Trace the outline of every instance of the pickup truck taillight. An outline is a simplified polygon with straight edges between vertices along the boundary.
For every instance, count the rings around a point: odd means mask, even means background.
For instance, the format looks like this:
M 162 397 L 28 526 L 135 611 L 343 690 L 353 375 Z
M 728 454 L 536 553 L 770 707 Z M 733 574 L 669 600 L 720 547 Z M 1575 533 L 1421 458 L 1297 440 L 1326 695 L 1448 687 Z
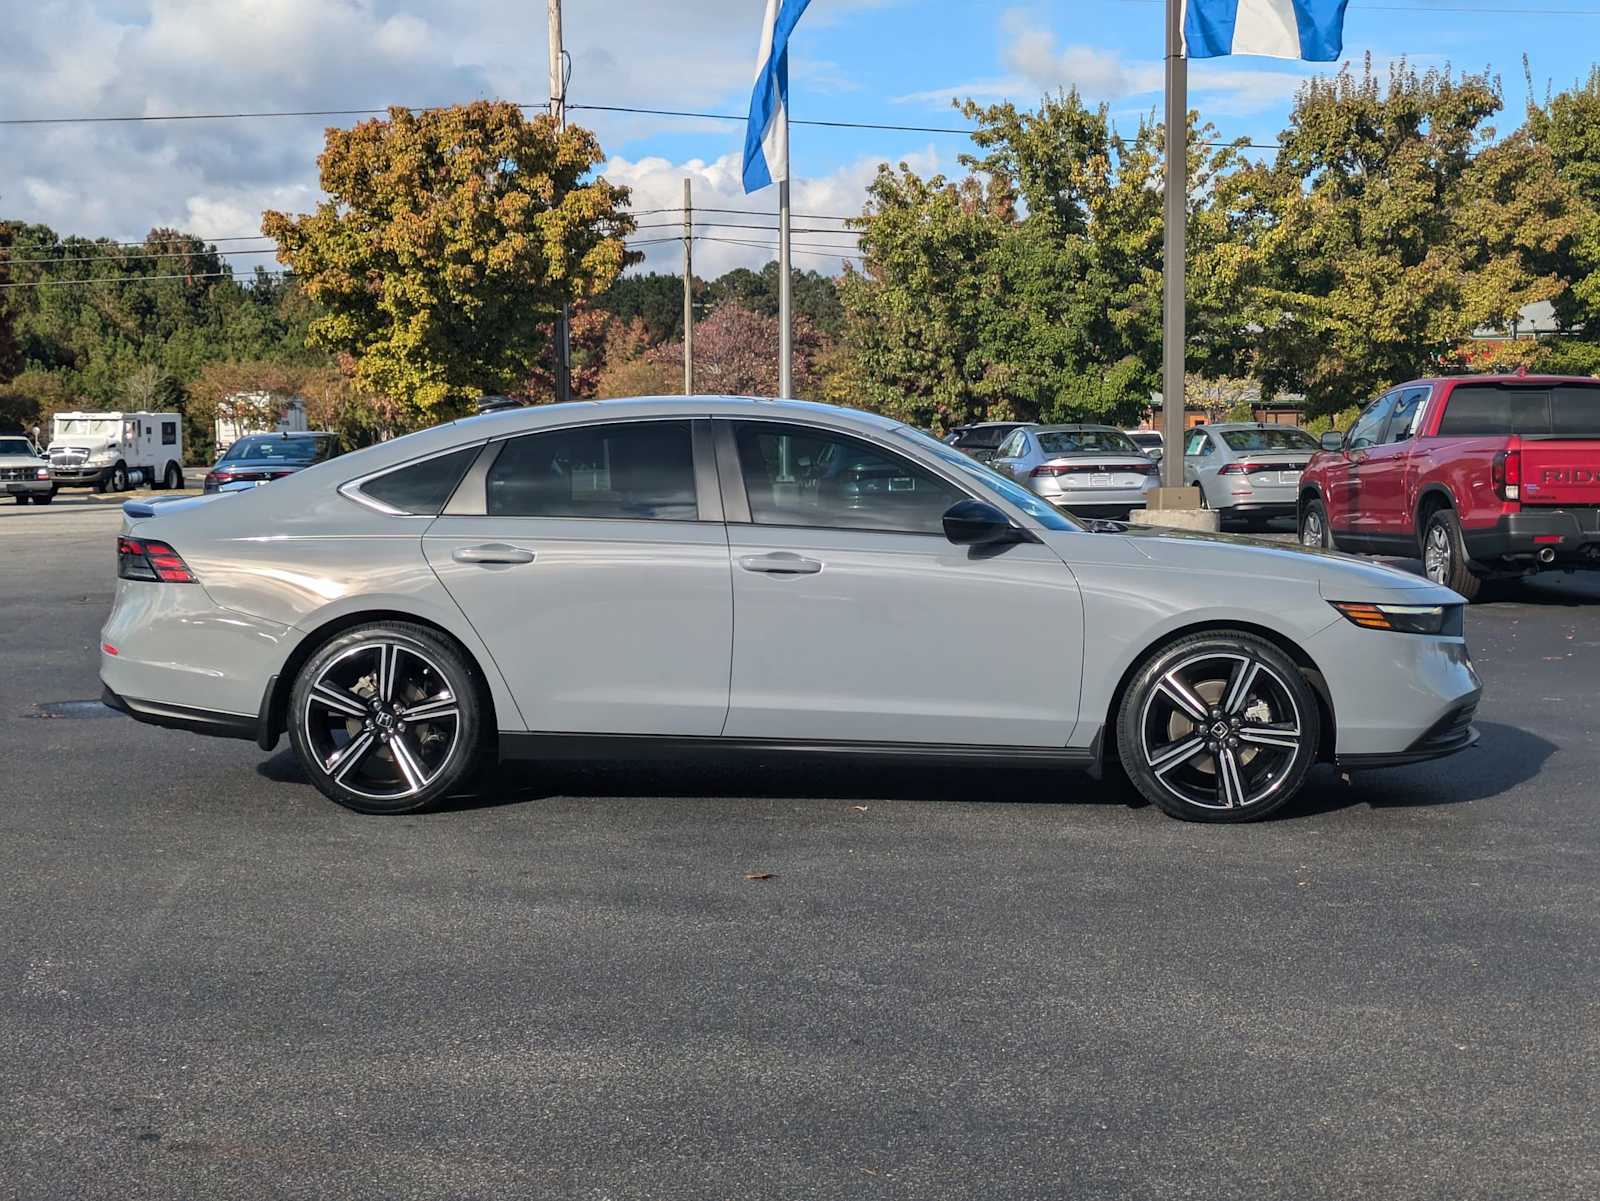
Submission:
M 1492 463 L 1491 475 L 1493 486 L 1497 495 L 1503 500 L 1516 501 L 1520 500 L 1522 468 L 1520 449 L 1513 448 L 1497 453 Z
M 122 579 L 152 582 L 195 583 L 195 578 L 179 554 L 167 544 L 158 541 L 118 536 L 118 576 Z

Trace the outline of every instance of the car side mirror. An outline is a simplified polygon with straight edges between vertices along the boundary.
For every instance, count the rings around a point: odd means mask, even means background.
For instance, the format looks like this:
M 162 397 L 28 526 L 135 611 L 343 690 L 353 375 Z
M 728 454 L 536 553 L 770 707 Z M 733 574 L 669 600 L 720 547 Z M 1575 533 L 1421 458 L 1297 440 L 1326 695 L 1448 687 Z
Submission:
M 1344 445 L 1344 434 L 1336 430 L 1330 430 L 1323 433 L 1320 438 L 1320 445 L 1323 450 L 1335 452 L 1342 450 Z
M 1003 513 L 990 504 L 968 498 L 953 505 L 943 514 L 943 526 L 947 539 L 955 545 L 970 546 L 992 545 L 1020 540 L 1020 533 Z

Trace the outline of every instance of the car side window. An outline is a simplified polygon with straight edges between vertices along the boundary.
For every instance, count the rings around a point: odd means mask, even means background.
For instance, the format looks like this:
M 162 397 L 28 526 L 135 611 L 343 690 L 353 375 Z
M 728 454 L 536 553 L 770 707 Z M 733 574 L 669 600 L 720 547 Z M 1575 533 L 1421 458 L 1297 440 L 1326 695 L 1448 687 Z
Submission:
M 1390 393 L 1384 395 L 1367 408 L 1358 418 L 1346 437 L 1346 450 L 1369 449 L 1378 443 L 1394 407 L 1397 393 Z
M 365 482 L 359 489 L 359 493 L 392 511 L 412 515 L 438 515 L 482 448 L 475 445 L 398 468 Z
M 1199 456 L 1211 453 L 1211 442 L 1205 430 L 1195 430 L 1190 433 L 1184 452 L 1186 456 Z
M 177 444 L 177 423 L 174 421 L 162 421 L 162 444 L 168 446 Z
M 486 479 L 486 512 L 489 516 L 697 521 L 698 515 L 691 427 L 687 420 L 604 424 L 547 431 L 511 439 L 496 460 Z
M 996 458 L 1015 458 L 1021 454 L 1025 440 L 1022 431 L 1016 430 L 1006 439 L 996 454 Z
M 1409 440 L 1414 434 L 1424 404 L 1430 392 L 1425 386 L 1407 389 L 1400 393 L 1384 437 L 1384 444 L 1393 444 Z
M 756 524 L 942 535 L 944 511 L 966 496 L 936 476 L 898 456 L 848 436 L 803 427 L 736 422 L 735 437 L 752 520 Z

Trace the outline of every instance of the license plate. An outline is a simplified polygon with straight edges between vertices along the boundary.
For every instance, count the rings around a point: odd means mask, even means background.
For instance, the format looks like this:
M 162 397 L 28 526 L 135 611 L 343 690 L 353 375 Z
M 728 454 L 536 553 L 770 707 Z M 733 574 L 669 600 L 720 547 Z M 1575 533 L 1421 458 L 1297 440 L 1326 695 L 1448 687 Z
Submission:
M 26 490 L 22 484 L 10 483 L 5 486 L 8 493 L 20 493 Z
M 1111 474 L 1107 473 L 1092 473 L 1090 479 L 1090 486 L 1096 488 L 1108 488 L 1113 486 L 1113 478 Z
M 1297 484 L 1302 473 L 1298 471 L 1283 471 L 1278 474 L 1278 483 L 1285 485 L 1293 485 Z

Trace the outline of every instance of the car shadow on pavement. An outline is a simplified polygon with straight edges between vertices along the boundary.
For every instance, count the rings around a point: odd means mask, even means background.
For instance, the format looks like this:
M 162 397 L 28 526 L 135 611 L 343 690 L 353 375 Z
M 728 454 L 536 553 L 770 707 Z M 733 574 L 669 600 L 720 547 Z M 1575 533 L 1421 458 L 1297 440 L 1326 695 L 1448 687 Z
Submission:
M 886 800 L 1094 805 L 1143 808 L 1148 805 L 1114 764 L 1099 781 L 1083 773 L 1049 769 L 960 766 L 849 766 L 833 762 L 775 761 L 741 756 L 713 762 L 635 761 L 614 764 L 514 763 L 486 769 L 475 791 L 450 797 L 434 813 L 466 812 L 562 797 L 616 798 Z M 1442 761 L 1351 774 L 1348 780 L 1331 766 L 1315 768 L 1301 796 L 1269 820 L 1294 820 L 1363 806 L 1376 810 L 1452 805 L 1496 797 L 1538 775 L 1557 746 L 1532 733 L 1498 723 L 1479 723 L 1480 746 Z M 309 784 L 292 753 L 286 749 L 260 764 L 258 773 L 273 782 Z
M 1557 745 L 1528 731 L 1494 722 L 1477 722 L 1481 738 L 1478 746 L 1445 759 L 1402 767 L 1350 773 L 1348 780 L 1331 766 L 1317 769 L 1298 798 L 1276 814 L 1272 820 L 1289 820 L 1363 806 L 1376 810 L 1450 805 L 1495 798 L 1539 775 Z

